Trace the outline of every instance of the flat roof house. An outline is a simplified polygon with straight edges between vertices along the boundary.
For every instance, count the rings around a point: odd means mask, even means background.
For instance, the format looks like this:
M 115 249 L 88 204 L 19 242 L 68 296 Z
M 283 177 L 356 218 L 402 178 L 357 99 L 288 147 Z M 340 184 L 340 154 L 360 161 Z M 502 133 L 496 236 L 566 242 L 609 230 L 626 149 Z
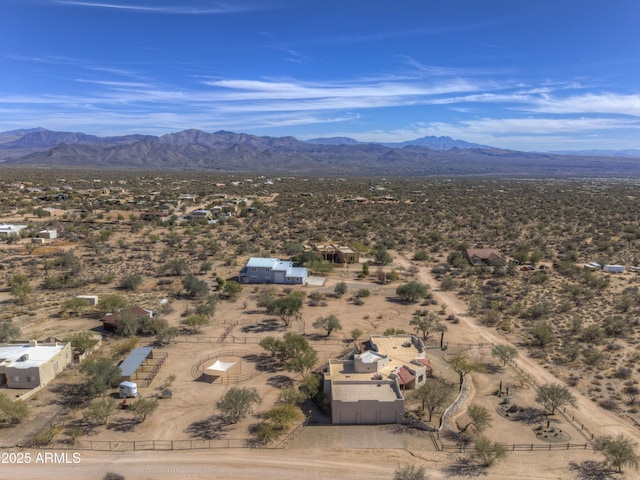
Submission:
M 305 284 L 308 276 L 308 269 L 304 267 L 294 267 L 293 262 L 287 261 L 283 261 L 277 258 L 252 257 L 248 261 L 244 268 L 240 271 L 239 278 L 239 283 L 253 283 L 296 284 Z
M 28 389 L 44 386 L 49 382 L 73 360 L 71 343 L 55 343 L 39 344 L 36 340 L 23 344 L 6 344 L 0 345 L 0 385 L 5 385 L 9 388 Z
M 332 424 L 373 424 L 402 423 L 404 416 L 404 391 L 417 388 L 426 382 L 432 371 L 430 362 L 425 357 L 424 344 L 414 335 L 398 335 L 396 336 L 372 336 L 370 342 L 373 349 L 354 356 L 353 360 L 331 360 L 324 375 L 324 391 L 331 400 Z

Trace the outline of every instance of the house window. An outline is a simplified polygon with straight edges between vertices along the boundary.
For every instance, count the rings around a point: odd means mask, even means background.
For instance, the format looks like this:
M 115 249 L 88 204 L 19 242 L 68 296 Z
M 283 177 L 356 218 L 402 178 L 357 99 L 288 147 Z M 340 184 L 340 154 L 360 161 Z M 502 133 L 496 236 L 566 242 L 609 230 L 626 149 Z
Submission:
M 269 272 L 273 269 L 270 267 L 266 267 L 265 270 L 265 272 Z
M 418 378 L 418 383 L 422 383 L 424 379 L 424 377 L 425 376 L 421 375 Z
M 58 361 L 54 362 L 53 366 L 54 370 L 54 372 L 58 372 L 58 362 L 56 362 Z
M 250 275 L 250 280 L 253 281 L 257 281 L 258 279 L 258 277 L 254 275 L 252 275 L 251 277 Z
M 249 271 L 253 272 L 257 272 L 257 267 L 251 267 L 251 270 Z
M 27 376 L 26 379 L 27 383 L 34 383 L 36 380 L 37 379 L 33 376 Z
M 11 382 L 15 383 L 19 383 L 20 381 L 20 376 L 19 376 L 15 375 L 17 376 L 12 376 L 10 377 L 11 381 Z

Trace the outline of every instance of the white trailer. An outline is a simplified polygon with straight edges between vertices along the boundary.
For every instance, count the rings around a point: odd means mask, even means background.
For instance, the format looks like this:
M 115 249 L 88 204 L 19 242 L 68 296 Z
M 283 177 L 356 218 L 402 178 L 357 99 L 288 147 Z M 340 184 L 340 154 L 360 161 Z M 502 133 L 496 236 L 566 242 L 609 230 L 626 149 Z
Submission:
M 612 273 L 624 273 L 625 269 L 626 268 L 622 265 L 618 265 L 608 264 L 603 267 L 603 271 L 605 272 Z
M 132 397 L 134 398 L 138 397 L 137 384 L 133 382 L 128 381 L 124 381 L 119 384 L 119 392 L 120 398 L 128 398 Z

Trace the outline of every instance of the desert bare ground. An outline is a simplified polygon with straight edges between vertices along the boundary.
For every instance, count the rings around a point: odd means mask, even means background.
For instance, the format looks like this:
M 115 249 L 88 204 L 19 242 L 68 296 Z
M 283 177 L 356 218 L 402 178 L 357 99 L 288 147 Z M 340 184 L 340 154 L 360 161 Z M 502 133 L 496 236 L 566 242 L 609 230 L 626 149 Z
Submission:
M 91 210 L 86 223 L 74 209 L 51 209 L 51 218 L 29 220 L 38 224 L 54 225 L 58 219 L 67 238 L 45 247 L 27 249 L 28 238 L 2 247 L 3 278 L 7 281 L 15 270 L 28 273 L 34 285 L 62 267 L 44 272 L 44 264 L 71 250 L 83 265 L 81 277 L 91 277 L 86 285 L 51 291 L 38 286 L 29 303 L 17 304 L 9 292 L 0 292 L 2 319 L 13 318 L 26 337 L 45 338 L 98 327 L 99 321 L 92 311 L 74 316 L 60 315 L 61 303 L 77 294 L 123 294 L 133 303 L 156 310 L 162 298 L 171 298 L 171 309 L 161 315 L 172 326 L 184 329 L 183 320 L 200 302 L 183 296 L 181 277 L 163 274 L 159 268 L 171 258 L 184 258 L 193 272 L 213 287 L 215 278 L 232 279 L 249 255 L 282 255 L 283 245 L 294 239 L 350 238 L 369 246 L 388 240 L 393 260 L 382 272 L 397 272 L 399 279 L 385 284 L 378 281 L 374 265 L 368 278 L 360 279 L 361 264 L 333 270 L 323 287 L 293 287 L 306 293 L 321 292 L 325 297 L 319 306 L 304 305 L 302 319 L 288 329 L 305 335 L 319 354 L 319 364 L 351 347 L 350 333 L 355 327 L 363 332 L 361 340 L 390 328 L 412 331 L 409 322 L 415 310 L 426 306 L 397 301 L 395 287 L 414 278 L 431 286 L 433 301 L 425 307 L 437 313 L 441 304 L 460 322 L 447 321 L 445 341 L 453 351 L 457 343 L 511 343 L 521 352 L 516 362 L 537 383 L 565 381 L 571 372 L 580 374 L 580 382 L 570 388 L 579 402 L 568 410 L 596 435 L 622 433 L 639 442 L 638 430 L 633 425 L 634 405 L 623 402 L 624 380 L 615 375 L 618 368 L 633 361 L 637 329 L 630 320 L 625 334 L 591 346 L 606 353 L 604 363 L 591 369 L 578 360 L 566 362 L 562 349 L 583 337 L 567 337 L 571 314 L 584 316 L 584 327 L 605 322 L 617 312 L 630 319 L 637 306 L 621 313 L 617 304 L 637 282 L 635 275 L 594 278 L 548 270 L 546 283 L 534 284 L 530 274 L 493 278 L 461 270 L 454 290 L 441 290 L 442 275 L 432 273 L 432 267 L 447 263 L 449 254 L 463 241 L 516 249 L 525 240 L 540 249 L 547 265 L 559 260 L 563 250 L 572 246 L 584 261 L 606 255 L 630 259 L 636 254 L 632 225 L 620 224 L 626 238 L 606 237 L 602 219 L 585 217 L 573 223 L 568 205 L 556 210 L 557 225 L 519 221 L 504 192 L 535 192 L 534 201 L 573 201 L 590 207 L 612 193 L 596 184 L 533 185 L 530 190 L 517 183 L 505 186 L 492 182 L 432 183 L 433 193 L 420 185 L 383 181 L 375 187 L 397 195 L 397 200 L 373 201 L 370 184 L 354 182 L 349 194 L 368 196 L 367 203 L 339 203 L 339 194 L 300 195 L 311 186 L 278 185 L 282 192 L 260 206 L 267 214 L 239 215 L 217 226 L 142 224 L 130 217 L 132 211 L 109 208 Z M 432 444 L 410 430 L 400 433 L 372 426 L 367 433 L 349 427 L 309 426 L 283 450 L 231 449 L 196 451 L 102 453 L 81 450 L 81 464 L 47 467 L 36 464 L 7 466 L 3 472 L 62 478 L 76 472 L 87 478 L 101 478 L 110 470 L 131 478 L 257 478 L 391 478 L 396 465 L 411 463 L 426 464 L 433 478 L 461 478 L 479 473 L 456 464 L 463 456 L 453 452 L 436 452 Z M 169 357 L 150 386 L 141 390 L 141 396 L 156 396 L 166 376 L 175 375 L 173 399 L 161 400 L 159 409 L 143 423 L 138 423 L 124 410 L 106 427 L 93 427 L 80 437 L 80 442 L 160 440 L 192 441 L 209 436 L 243 442 L 252 438 L 251 427 L 259 420 L 255 415 L 233 427 L 218 428 L 213 420 L 216 402 L 230 385 L 202 381 L 191 374 L 204 358 L 222 350 L 242 350 L 240 355 L 226 355 L 227 362 L 240 359 L 239 374 L 259 368 L 255 358 L 265 353 L 256 343 L 267 335 L 281 335 L 286 329 L 257 305 L 264 287 L 246 287 L 236 301 L 219 301 L 211 326 L 159 349 Z M 487 469 L 488 478 L 587 478 L 588 461 L 602 459 L 591 450 L 512 452 L 506 460 Z M 511 385 L 511 401 L 519 405 L 536 406 L 533 388 L 518 388 L 510 368 L 490 374 L 473 374 L 474 396 L 466 402 L 483 405 L 492 413 L 493 425 L 487 432 L 489 438 L 509 444 L 540 443 L 530 425 L 505 419 L 495 411 L 500 399 L 493 394 L 500 380 Z M 56 386 L 81 380 L 78 372 L 68 371 L 30 402 L 32 417 L 22 428 L 2 430 L 2 445 L 17 444 L 64 405 Z M 528 344 L 527 317 L 518 314 L 547 299 L 558 340 L 543 352 Z M 275 404 L 281 384 L 300 380 L 297 374 L 284 371 L 263 371 L 246 384 L 257 387 L 263 400 L 254 413 L 258 415 Z M 326 341 L 311 325 L 318 316 L 337 315 L 343 326 Z M 431 347 L 428 352 L 438 374 L 455 383 L 457 375 L 446 368 L 446 353 Z M 144 281 L 136 291 L 119 290 L 115 281 L 132 272 L 143 273 Z M 468 218 L 454 216 L 453 193 L 468 195 Z M 71 411 L 57 441 L 65 441 L 71 428 L 82 420 L 82 409 Z M 555 419 L 575 444 L 586 442 L 578 431 L 557 414 Z M 597 381 L 616 397 L 618 409 L 607 410 L 598 405 L 603 399 Z M 598 225 L 599 235 L 577 242 L 578 225 Z M 492 304 L 471 316 L 469 307 L 476 299 L 492 297 Z M 340 299 L 331 296 L 337 282 L 346 281 L 350 293 Z M 360 288 L 371 293 L 359 306 L 348 298 Z M 486 348 L 474 352 L 483 363 L 496 363 Z M 24 221 L 18 206 L 2 219 Z M 428 250 L 428 261 L 411 261 L 418 250 Z M 485 320 L 487 309 L 499 315 L 498 326 Z M 487 213 L 478 208 L 480 200 L 496 202 Z M 112 339 L 100 351 L 106 356 L 120 340 Z M 97 235 L 106 228 L 113 232 L 103 243 Z M 517 196 L 509 196 L 524 211 L 526 201 Z M 138 346 L 155 340 L 141 335 Z M 106 284 L 97 274 L 114 276 Z M 587 286 L 570 290 L 564 285 L 582 284 Z M 499 298 L 485 287 L 501 289 Z M 628 469 L 622 478 L 632 478 L 636 473 Z M 623 186 L 617 199 L 631 192 Z M 282 295 L 284 287 L 267 287 Z M 566 300 L 576 303 L 567 312 Z M 197 270 L 209 262 L 211 270 Z M 579 295 L 580 304 L 567 295 Z M 540 237 L 549 234 L 545 246 Z M 592 288 L 601 294 L 587 295 Z M 252 185 L 244 193 L 256 191 Z

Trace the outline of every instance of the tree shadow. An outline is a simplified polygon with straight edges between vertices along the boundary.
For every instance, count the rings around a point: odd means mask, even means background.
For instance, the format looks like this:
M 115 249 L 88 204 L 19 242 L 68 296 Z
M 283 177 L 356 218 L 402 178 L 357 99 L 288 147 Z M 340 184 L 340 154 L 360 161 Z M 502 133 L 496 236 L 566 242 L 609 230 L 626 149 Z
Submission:
M 533 407 L 521 407 L 515 404 L 510 405 L 505 405 L 506 409 L 503 411 L 497 411 L 500 415 L 510 420 L 523 422 L 530 425 L 537 423 L 545 422 L 548 418 L 547 414 L 545 410 Z
M 605 462 L 585 461 L 580 463 L 574 462 L 570 462 L 569 465 L 570 470 L 575 471 L 577 475 L 577 480 L 612 480 L 618 478 L 607 466 Z
M 76 419 L 70 422 L 65 424 L 65 430 L 68 435 L 75 430 L 81 430 L 84 436 L 91 436 L 97 434 L 96 429 L 97 425 L 95 423 L 86 421 L 82 418 Z
M 282 331 L 287 329 L 277 320 L 273 319 L 269 319 L 256 324 L 250 324 L 245 326 L 241 328 L 241 332 L 246 333 L 262 333 L 267 332 Z
M 289 387 L 293 385 L 294 381 L 292 378 L 286 375 L 276 375 L 267 379 L 266 383 L 270 386 L 277 388 Z
M 139 423 L 137 419 L 123 417 L 119 417 L 109 424 L 106 428 L 118 432 L 132 432 Z
M 86 398 L 82 384 L 65 384 L 62 383 L 58 384 L 51 385 L 51 391 L 55 393 L 58 397 L 57 403 L 66 407 L 72 408 L 74 407 L 84 405 Z
M 253 362 L 257 371 L 264 372 L 269 372 L 274 373 L 282 369 L 281 361 L 280 363 L 277 358 L 271 356 L 263 353 L 264 354 L 252 354 L 246 355 L 242 357 L 245 361 L 249 362 Z
M 464 457 L 458 459 L 456 462 L 444 468 L 443 472 L 444 472 L 447 478 L 454 477 L 470 477 L 468 478 L 483 476 L 487 476 L 486 468 L 483 466 L 476 463 L 472 463 L 468 458 Z
M 204 420 L 194 422 L 185 429 L 185 433 L 189 434 L 192 438 L 196 438 L 204 440 L 213 440 L 223 438 L 224 434 L 230 429 L 228 424 L 222 415 L 213 415 Z

